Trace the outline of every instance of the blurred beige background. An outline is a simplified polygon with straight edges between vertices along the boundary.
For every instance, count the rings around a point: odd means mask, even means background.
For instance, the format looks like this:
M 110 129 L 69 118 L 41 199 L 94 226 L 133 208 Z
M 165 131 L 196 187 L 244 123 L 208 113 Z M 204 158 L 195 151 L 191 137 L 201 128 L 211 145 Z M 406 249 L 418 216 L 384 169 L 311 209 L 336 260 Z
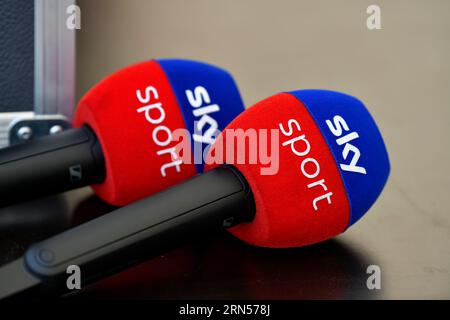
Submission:
M 392 173 L 385 191 L 366 217 L 339 239 L 364 256 L 369 263 L 380 265 L 382 272 L 382 298 L 450 298 L 450 103 L 450 1 L 372 1 L 230 0 L 226 1 L 210 0 L 78 0 L 82 13 L 82 28 L 77 34 L 77 86 L 78 98 L 104 76 L 129 64 L 154 57 L 177 57 L 203 60 L 226 68 L 233 73 L 248 106 L 278 91 L 305 88 L 328 88 L 352 94 L 364 101 L 379 124 L 390 154 Z M 369 31 L 366 27 L 366 9 L 371 3 L 381 6 L 382 30 Z

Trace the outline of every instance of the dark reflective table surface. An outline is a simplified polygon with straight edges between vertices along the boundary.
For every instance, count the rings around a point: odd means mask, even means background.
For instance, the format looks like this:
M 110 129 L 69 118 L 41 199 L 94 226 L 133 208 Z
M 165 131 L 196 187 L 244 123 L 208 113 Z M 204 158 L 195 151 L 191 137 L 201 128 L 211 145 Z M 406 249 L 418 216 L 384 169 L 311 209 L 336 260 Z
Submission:
M 183 246 L 158 257 L 121 272 L 87 287 L 72 297 L 81 298 L 107 298 L 196 299 L 208 298 L 215 299 L 231 298 L 238 299 L 313 299 L 376 298 L 379 292 L 366 289 L 365 257 L 352 250 L 351 246 L 336 238 L 324 243 L 302 248 L 288 249 L 269 249 L 253 247 L 242 242 L 225 232 Z M 0 265 L 20 257 L 30 244 L 43 239 L 56 233 L 115 209 L 93 195 L 88 187 L 63 194 L 8 207 L 0 210 Z

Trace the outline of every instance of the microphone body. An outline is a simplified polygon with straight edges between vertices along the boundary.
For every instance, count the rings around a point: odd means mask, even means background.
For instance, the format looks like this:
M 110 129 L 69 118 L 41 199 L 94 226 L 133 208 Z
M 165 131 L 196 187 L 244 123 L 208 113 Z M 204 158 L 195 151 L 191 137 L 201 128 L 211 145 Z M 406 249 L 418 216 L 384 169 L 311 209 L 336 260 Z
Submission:
M 22 268 L 37 280 L 33 290 L 51 294 L 64 292 L 67 275 L 66 270 L 72 264 L 80 267 L 83 286 L 127 267 L 163 253 L 170 249 L 188 242 L 196 238 L 245 222 L 250 222 L 255 214 L 253 197 L 247 183 L 238 171 L 228 166 L 222 166 L 150 197 L 90 221 L 31 246 L 25 254 Z M 17 277 L 3 272 L 7 266 L 0 270 L 0 298 L 9 296 L 13 291 Z
M 76 129 L 70 129 L 51 136 L 35 139 L 29 142 L 16 145 L 0 150 L 0 206 L 6 205 L 26 199 L 52 194 L 101 182 L 105 177 L 105 167 L 103 154 L 98 140 L 88 127 L 84 127 Z

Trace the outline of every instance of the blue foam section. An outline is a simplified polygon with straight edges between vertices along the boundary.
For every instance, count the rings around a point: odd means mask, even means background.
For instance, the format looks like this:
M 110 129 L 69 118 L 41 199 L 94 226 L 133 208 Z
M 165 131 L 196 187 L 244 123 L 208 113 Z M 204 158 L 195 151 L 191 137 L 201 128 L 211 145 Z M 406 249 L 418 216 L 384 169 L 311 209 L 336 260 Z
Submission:
M 380 132 L 374 120 L 362 102 L 351 96 L 338 92 L 323 90 L 301 90 L 289 92 L 303 103 L 306 107 L 318 126 L 331 150 L 340 172 L 350 204 L 350 226 L 360 219 L 369 209 L 379 196 L 389 176 L 390 166 L 387 151 Z M 335 118 L 336 115 L 342 117 L 349 130 L 347 131 L 341 119 Z M 361 157 L 356 161 L 358 151 Z M 353 160 L 355 161 L 352 166 L 347 167 Z M 330 120 L 330 126 L 325 120 Z M 337 144 L 337 139 L 341 144 Z
M 198 173 L 203 172 L 204 166 L 202 156 L 206 149 L 210 147 L 210 144 L 199 141 L 193 141 L 192 136 L 195 134 L 201 135 L 208 131 L 209 128 L 213 128 L 214 120 L 217 124 L 218 130 L 223 131 L 226 126 L 238 115 L 244 110 L 244 105 L 237 86 L 233 78 L 227 71 L 212 65 L 195 61 L 176 59 L 157 59 L 158 62 L 165 72 L 173 88 L 187 128 L 191 134 L 191 145 L 196 162 L 196 169 Z M 200 116 L 195 116 L 192 112 L 196 109 L 201 112 L 201 108 L 209 105 L 217 105 L 219 110 L 215 107 L 209 108 L 213 111 Z M 201 130 L 195 125 L 195 121 L 199 121 L 204 116 L 204 120 L 208 120 Z M 198 89 L 195 91 L 199 86 L 204 88 L 207 92 L 211 103 L 207 103 L 203 89 Z M 202 103 L 198 108 L 194 108 L 191 103 L 194 95 L 194 100 Z M 192 94 L 190 99 L 185 91 L 190 90 Z M 201 154 L 198 150 L 202 150 Z

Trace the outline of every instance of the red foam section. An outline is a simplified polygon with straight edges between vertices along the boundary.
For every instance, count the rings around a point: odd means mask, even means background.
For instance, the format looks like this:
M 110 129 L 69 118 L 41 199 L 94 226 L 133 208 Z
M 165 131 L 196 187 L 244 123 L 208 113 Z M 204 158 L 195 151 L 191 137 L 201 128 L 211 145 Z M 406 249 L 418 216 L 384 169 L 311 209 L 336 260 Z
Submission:
M 164 146 L 158 146 L 152 137 L 154 130 L 161 125 L 173 132 L 176 128 L 185 128 L 185 124 L 175 96 L 164 72 L 157 62 L 149 61 L 130 66 L 121 70 L 106 78 L 89 91 L 81 100 L 78 106 L 73 126 L 78 127 L 85 124 L 91 127 L 100 140 L 106 163 L 106 178 L 104 182 L 93 186 L 94 191 L 104 200 L 114 205 L 121 206 L 137 200 L 182 181 L 196 174 L 195 164 L 180 164 L 180 172 L 176 172 L 176 167 L 167 168 L 165 178 L 161 173 L 161 167 L 173 161 L 170 153 L 158 155 L 156 153 L 174 146 L 179 142 L 173 141 Z M 145 112 L 138 113 L 139 108 L 159 102 L 165 113 L 165 118 L 159 123 L 153 124 L 146 120 Z M 159 141 L 165 141 L 168 134 L 168 130 L 156 130 Z M 150 113 L 150 118 L 157 120 L 161 114 L 160 109 L 154 108 Z M 149 100 L 146 104 L 138 100 L 136 89 L 141 91 L 141 99 Z M 148 86 L 154 87 L 158 94 L 157 98 L 153 91 L 145 92 Z
M 234 144 L 234 158 L 231 162 L 246 178 L 254 195 L 256 206 L 256 218 L 250 223 L 241 224 L 229 230 L 235 235 L 250 244 L 267 247 L 293 247 L 306 245 L 326 240 L 344 231 L 349 221 L 349 205 L 343 184 L 333 157 L 325 141 L 313 119 L 303 104 L 290 94 L 281 93 L 258 103 L 247 110 L 230 123 L 227 129 L 279 129 L 280 122 L 287 134 L 289 129 L 288 120 L 296 120 L 300 126 L 301 132 L 291 123 L 293 129 L 290 136 L 285 136 L 279 131 L 279 169 L 277 175 L 261 175 L 260 167 L 268 167 L 259 161 L 255 164 L 238 164 L 236 159 L 238 152 L 249 151 L 243 149 L 237 150 L 237 144 Z M 283 147 L 281 143 L 304 134 L 310 145 L 310 151 L 303 156 L 297 156 L 291 150 L 290 144 Z M 301 163 L 308 158 L 314 158 L 320 166 L 320 170 L 315 178 L 311 178 L 317 172 L 317 168 L 309 160 L 305 163 L 304 170 L 310 177 L 303 174 L 301 170 Z M 216 141 L 215 149 L 223 145 L 226 153 L 227 140 L 226 129 Z M 330 197 L 331 205 L 325 197 L 316 202 L 317 212 L 313 206 L 314 200 L 329 192 L 333 192 Z M 301 142 L 294 143 L 295 150 L 299 153 L 306 150 L 306 145 Z M 308 185 L 323 178 L 327 191 L 318 184 L 308 189 Z M 218 164 L 206 166 L 208 171 Z M 216 154 L 213 147 L 209 156 Z

